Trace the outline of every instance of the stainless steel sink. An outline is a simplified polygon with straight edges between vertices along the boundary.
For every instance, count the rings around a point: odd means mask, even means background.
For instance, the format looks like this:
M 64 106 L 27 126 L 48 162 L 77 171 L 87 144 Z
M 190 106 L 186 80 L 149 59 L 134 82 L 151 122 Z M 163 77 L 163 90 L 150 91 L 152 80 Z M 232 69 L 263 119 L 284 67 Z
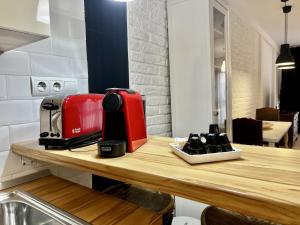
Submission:
M 21 191 L 13 191 L 15 192 L 4 193 L 0 193 L 0 225 L 89 225 L 86 222 L 43 201 L 25 192 Z

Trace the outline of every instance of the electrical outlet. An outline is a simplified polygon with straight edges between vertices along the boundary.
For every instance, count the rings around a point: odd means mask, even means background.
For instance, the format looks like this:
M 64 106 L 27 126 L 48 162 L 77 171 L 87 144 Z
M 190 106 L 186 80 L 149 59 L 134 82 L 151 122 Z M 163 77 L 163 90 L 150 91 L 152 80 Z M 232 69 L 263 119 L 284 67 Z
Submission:
M 32 76 L 31 80 L 31 84 L 32 96 L 46 96 L 50 94 L 50 85 L 48 80 L 38 79 L 40 78 L 33 78 Z
M 31 85 L 32 95 L 33 97 L 42 96 L 54 95 L 61 94 L 73 94 L 77 93 L 78 89 L 78 84 L 76 79 L 72 78 L 68 78 L 48 77 L 31 77 Z
M 35 160 L 21 156 L 21 163 L 23 167 L 28 166 L 34 166 L 35 164 Z
M 57 94 L 64 93 L 64 86 L 65 86 L 63 81 L 61 80 L 54 80 L 50 81 L 50 94 L 53 95 Z

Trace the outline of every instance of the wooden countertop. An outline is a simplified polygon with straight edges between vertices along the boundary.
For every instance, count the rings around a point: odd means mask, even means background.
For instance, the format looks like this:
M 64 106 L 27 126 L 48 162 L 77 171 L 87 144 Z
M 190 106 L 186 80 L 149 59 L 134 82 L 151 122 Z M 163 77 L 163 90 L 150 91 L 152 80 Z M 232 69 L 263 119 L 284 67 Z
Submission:
M 25 191 L 39 198 L 84 220 L 94 225 L 132 225 L 139 221 L 139 224 L 150 225 L 162 225 L 162 219 L 160 215 L 130 203 L 111 196 L 100 193 L 54 176 L 48 176 L 12 188 L 1 191 L 4 192 L 12 191 L 16 189 Z
M 289 225 L 299 225 L 300 217 L 300 152 L 292 150 L 241 145 L 234 145 L 242 150 L 242 158 L 238 160 L 191 166 L 172 153 L 168 144 L 173 140 L 169 138 L 151 137 L 146 144 L 133 153 L 120 158 L 110 159 L 102 159 L 97 156 L 97 146 L 93 145 L 79 149 L 75 152 L 65 151 L 45 151 L 36 141 L 17 144 L 12 145 L 13 151 L 18 154 L 32 158 L 90 172 L 94 174 L 162 191 L 168 193 L 213 205 L 245 214 Z
M 272 127 L 269 129 L 263 129 L 263 141 L 265 142 L 276 143 L 280 142 L 280 141 L 288 131 L 292 124 L 291 122 L 275 121 L 262 121 L 265 122 L 272 124 Z

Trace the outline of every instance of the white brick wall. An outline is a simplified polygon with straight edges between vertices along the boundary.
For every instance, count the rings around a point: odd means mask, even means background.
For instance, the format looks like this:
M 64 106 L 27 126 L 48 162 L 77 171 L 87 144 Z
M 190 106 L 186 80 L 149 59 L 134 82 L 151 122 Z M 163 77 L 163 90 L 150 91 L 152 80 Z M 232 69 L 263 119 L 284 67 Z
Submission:
M 130 83 L 131 88 L 141 92 L 141 94 L 145 95 L 147 103 L 146 109 L 148 132 L 149 135 L 171 136 L 171 117 L 170 94 L 169 82 L 168 55 L 167 15 L 166 4 L 166 0 L 138 0 L 128 3 L 128 28 Z
M 37 139 L 39 135 L 39 107 L 41 102 L 41 98 L 32 98 L 30 91 L 30 76 L 72 77 L 80 79 L 80 92 L 88 92 L 88 77 L 87 68 L 85 38 L 84 7 L 84 0 L 50 0 L 51 21 L 51 29 L 52 33 L 51 38 L 29 45 L 20 48 L 0 55 L 0 177 L 1 181 L 8 180 L 13 178 L 31 173 L 37 170 L 44 169 L 46 165 L 41 163 L 37 163 L 33 166 L 22 166 L 20 157 L 14 154 L 10 150 L 10 144 L 16 142 Z M 72 173 L 60 167 L 54 170 L 57 175 L 71 179 L 74 181 L 90 186 L 90 175 L 78 172 Z
M 260 67 L 259 69 L 260 51 L 259 41 L 260 36 L 258 32 L 250 25 L 242 19 L 238 17 L 235 13 L 231 12 L 230 17 L 231 60 L 232 74 L 232 118 L 245 117 L 255 118 L 255 109 L 258 108 L 260 93 L 260 87 L 259 83 L 260 77 Z

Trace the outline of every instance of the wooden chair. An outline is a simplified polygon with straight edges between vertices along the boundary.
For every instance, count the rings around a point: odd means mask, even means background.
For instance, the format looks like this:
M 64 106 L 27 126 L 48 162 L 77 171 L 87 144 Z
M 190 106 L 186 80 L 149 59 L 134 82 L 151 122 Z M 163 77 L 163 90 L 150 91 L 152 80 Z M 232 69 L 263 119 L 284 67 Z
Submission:
M 251 217 L 245 216 L 238 213 L 229 211 L 214 207 L 215 206 L 208 206 L 203 212 L 201 216 L 201 224 L 204 225 L 280 225 L 274 223 L 258 219 Z
M 233 130 L 233 141 L 234 143 L 251 145 L 258 145 L 262 146 L 263 144 L 263 132 L 262 121 L 260 121 L 248 118 L 239 118 L 233 120 L 232 128 Z
M 280 110 L 278 109 L 266 107 L 267 108 L 264 108 L 256 109 L 256 120 L 260 120 L 275 121 L 279 121 L 280 119 Z

